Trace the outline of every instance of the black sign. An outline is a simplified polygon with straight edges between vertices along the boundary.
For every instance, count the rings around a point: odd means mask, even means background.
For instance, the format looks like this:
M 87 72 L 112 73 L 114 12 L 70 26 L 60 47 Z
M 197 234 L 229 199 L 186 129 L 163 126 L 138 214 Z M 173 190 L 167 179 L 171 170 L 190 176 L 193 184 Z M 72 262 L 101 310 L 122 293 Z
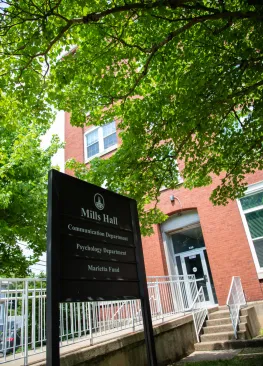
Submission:
M 113 280 L 124 281 L 122 280 L 130 281 L 128 280 L 138 281 L 137 270 L 136 264 L 113 262 L 98 260 L 88 260 L 84 258 L 79 258 L 73 259 L 67 258 L 62 261 L 61 270 L 61 278 L 64 279 L 99 280 L 109 281 Z M 128 293 L 129 289 L 123 289 L 123 294 Z M 106 282 L 104 286 L 109 286 Z M 63 297 L 61 297 L 61 301 L 64 301 Z M 90 290 L 87 288 L 86 292 Z M 103 295 L 99 296 L 102 297 Z
M 58 286 L 59 302 L 90 300 L 89 301 L 130 299 L 139 297 L 139 283 L 135 244 L 132 226 L 131 202 L 129 198 L 122 196 L 64 174 L 54 171 L 53 184 L 57 194 L 57 225 L 58 239 L 52 247 L 52 256 L 57 258 L 56 263 L 59 283 L 64 285 L 66 281 L 80 281 L 81 285 L 77 286 L 80 290 L 72 292 L 70 297 L 67 290 L 61 291 L 62 287 Z M 99 292 L 96 286 L 91 286 L 90 281 L 100 281 Z M 107 290 L 115 286 L 119 287 L 117 292 Z M 133 283 L 129 287 L 129 281 Z
M 108 224 L 112 227 L 115 227 L 119 229 L 126 229 L 132 231 L 131 213 L 129 204 L 130 200 L 126 197 L 119 195 L 96 186 L 66 175 L 63 179 L 63 183 L 60 187 L 60 197 L 61 201 L 60 204 L 61 212 L 66 215 L 89 220 L 92 222 L 97 222 L 103 224 Z
M 140 294 L 138 292 L 138 285 L 136 282 L 116 281 L 112 281 L 110 286 L 103 281 L 92 281 L 88 282 L 86 281 L 62 280 L 60 283 L 60 291 L 61 295 L 67 302 L 78 301 L 91 301 L 95 295 L 98 301 L 103 301 L 105 298 L 116 297 L 114 298 L 121 297 L 125 300 L 129 300 L 131 296 L 135 298 L 140 298 Z M 124 290 L 129 285 L 129 295 L 126 299 L 124 295 L 123 297 Z M 87 285 L 89 287 L 89 291 L 94 295 L 91 298 L 86 291 Z M 101 296 L 101 288 L 103 288 L 103 296 Z
M 87 244 L 87 240 L 80 237 L 76 237 L 67 235 L 69 236 L 62 236 L 61 241 L 61 256 L 71 258 L 78 257 L 90 259 L 98 259 L 111 261 L 126 262 L 135 262 L 135 248 L 122 245 L 112 244 L 106 243 L 102 241 L 100 242 L 90 239 Z
M 62 230 L 65 234 L 72 236 L 76 238 L 86 238 L 88 243 L 90 239 L 96 240 L 100 243 L 102 242 L 107 243 L 118 244 L 131 247 L 134 247 L 134 242 L 132 232 L 129 230 L 124 230 L 104 224 L 92 222 L 88 219 L 84 220 L 76 219 L 77 218 L 66 217 L 63 215 L 61 220 Z
M 118 300 L 141 299 L 146 338 L 147 350 L 150 365 L 156 365 L 149 300 L 148 295 L 136 204 L 134 200 L 125 197 L 59 172 L 52 169 L 49 175 L 48 219 L 47 272 L 47 366 L 59 366 L 59 350 L 58 346 L 59 334 L 59 302 Z

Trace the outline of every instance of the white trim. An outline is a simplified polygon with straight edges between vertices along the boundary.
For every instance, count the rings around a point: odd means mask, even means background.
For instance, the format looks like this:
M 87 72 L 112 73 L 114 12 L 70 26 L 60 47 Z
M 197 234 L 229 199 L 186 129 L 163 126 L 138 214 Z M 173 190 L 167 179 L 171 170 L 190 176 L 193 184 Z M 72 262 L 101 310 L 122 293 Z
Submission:
M 104 149 L 103 142 L 104 144 L 103 130 L 103 126 L 93 126 L 86 131 L 85 132 L 83 137 L 84 139 L 84 161 L 85 163 L 89 163 L 94 158 L 102 156 L 112 151 L 117 149 L 118 145 L 118 143 L 115 144 L 106 149 Z M 96 154 L 88 158 L 87 153 L 87 144 L 86 135 L 96 130 L 97 128 L 98 130 L 98 137 L 99 149 L 99 153 Z M 117 136 L 117 132 L 116 130 L 116 134 Z
M 263 205 L 259 205 L 261 206 L 256 206 L 252 208 L 248 209 L 245 209 L 244 211 L 243 207 L 242 209 L 244 213 L 245 214 L 256 211 L 261 210 L 263 209 Z M 260 193 L 259 191 L 258 193 Z M 242 207 L 242 205 L 240 206 Z M 263 194 L 263 191 L 262 192 Z
M 180 227 L 177 229 L 175 229 L 171 231 L 169 231 L 169 235 L 171 235 L 182 232 L 187 231 L 189 229 L 193 229 L 199 227 L 201 227 L 200 222 L 201 221 L 196 221 L 198 222 L 194 222 L 188 225 L 182 226 L 184 227 Z
M 211 305 L 215 303 L 212 290 L 211 279 L 209 275 L 207 264 L 204 254 L 204 251 L 207 249 L 204 247 L 200 248 L 198 248 L 192 251 L 184 252 L 177 254 L 175 254 L 175 257 L 180 256 L 182 266 L 183 274 L 184 276 L 189 275 L 187 271 L 186 265 L 185 262 L 185 258 L 188 258 L 193 255 L 195 256 L 200 255 L 200 257 L 203 273 L 207 278 L 206 285 L 207 293 L 209 300 L 206 300 L 206 303 Z M 201 278 L 196 278 L 196 281 L 205 280 L 205 277 Z
M 247 196 L 247 195 L 256 193 L 262 190 L 263 188 L 263 180 L 261 181 L 260 181 L 256 183 L 249 185 L 245 193 L 245 196 Z
M 191 225 L 200 223 L 199 214 L 198 216 L 197 210 L 187 210 L 189 211 L 185 211 L 180 214 L 176 213 L 170 216 L 166 221 L 161 224 L 161 228 L 163 232 L 168 233 L 172 233 L 183 228 L 185 228 L 191 226 Z
M 172 240 L 172 235 L 175 233 L 182 232 L 191 228 L 201 227 L 199 216 L 197 210 L 190 210 L 183 213 L 182 216 L 173 215 L 164 222 L 161 226 L 161 231 L 164 248 L 166 262 L 169 275 L 179 275 L 176 260 L 177 255 L 181 259 L 182 257 L 186 257 L 197 254 L 200 254 L 201 259 L 204 273 L 208 279 L 207 291 L 208 291 L 209 300 L 208 304 L 210 305 L 215 303 L 212 288 L 211 282 L 212 278 L 210 278 L 206 261 L 204 256 L 205 244 L 204 247 L 192 249 L 184 252 L 175 254 L 173 245 Z M 186 273 L 182 267 L 184 275 Z
M 262 240 L 263 238 L 263 236 L 258 237 L 254 238 L 253 237 L 253 241 Z
M 173 215 L 166 220 L 161 226 L 161 231 L 164 248 L 166 262 L 167 264 L 168 274 L 171 275 L 178 274 L 175 259 L 172 240 L 171 235 L 176 232 L 181 231 L 190 227 L 196 226 L 200 226 L 200 222 L 198 214 L 196 210 L 190 210 L 185 212 L 182 216 Z
M 168 272 L 169 276 L 170 275 L 178 274 L 176 270 L 176 266 L 172 253 L 169 253 L 169 249 L 171 248 L 171 237 L 165 232 L 161 230 L 163 242 L 165 255 Z
M 244 228 L 250 248 L 251 252 L 259 279 L 263 279 L 263 267 L 260 267 L 258 259 L 254 245 L 247 222 L 245 215 L 245 214 L 250 212 L 259 210 L 262 206 L 257 206 L 256 208 L 245 210 L 243 210 L 240 200 L 241 199 L 237 199 L 237 203 L 241 217 Z M 263 191 L 263 181 L 261 181 L 256 183 L 249 186 L 248 187 L 245 193 L 244 197 Z
M 206 250 L 206 247 L 204 246 L 199 248 L 193 249 L 192 249 L 182 252 L 178 253 L 174 253 L 175 258 L 177 256 L 182 256 L 180 255 L 186 256 L 190 255 L 188 256 L 199 254 L 200 251 L 202 251 Z M 200 224 L 199 226 L 201 227 Z
M 93 157 L 88 158 L 87 159 L 85 155 L 85 164 L 86 163 L 88 163 L 93 159 L 97 157 L 101 157 L 101 156 L 105 155 L 110 152 L 117 149 L 118 145 L 119 144 L 114 144 L 116 145 L 113 145 L 109 148 L 98 153 L 98 154 L 91 156 Z M 85 154 L 86 156 L 87 154 L 87 150 L 85 147 Z

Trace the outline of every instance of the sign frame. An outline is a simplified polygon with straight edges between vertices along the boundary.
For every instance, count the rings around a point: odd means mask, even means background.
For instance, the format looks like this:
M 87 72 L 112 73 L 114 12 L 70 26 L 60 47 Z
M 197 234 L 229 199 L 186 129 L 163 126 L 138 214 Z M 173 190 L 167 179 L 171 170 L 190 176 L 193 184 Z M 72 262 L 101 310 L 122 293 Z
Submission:
M 76 180 L 76 186 L 78 181 L 87 184 L 87 192 L 89 186 L 104 191 L 108 195 L 113 194 L 128 201 L 131 220 L 131 230 L 132 230 L 138 279 L 139 295 L 137 298 L 141 299 L 141 304 L 147 356 L 149 366 L 157 366 L 157 362 L 154 339 L 149 298 L 146 278 L 138 214 L 136 201 L 101 188 L 82 181 L 52 169 L 49 171 L 48 182 L 48 214 L 47 237 L 47 320 L 46 324 L 47 328 L 47 343 L 46 347 L 47 359 L 47 366 L 60 366 L 59 337 L 59 321 L 60 317 L 59 310 L 59 303 L 61 302 L 59 286 L 61 278 L 61 237 L 66 234 L 62 232 L 62 218 L 60 196 L 60 186 L 63 179 L 72 179 Z

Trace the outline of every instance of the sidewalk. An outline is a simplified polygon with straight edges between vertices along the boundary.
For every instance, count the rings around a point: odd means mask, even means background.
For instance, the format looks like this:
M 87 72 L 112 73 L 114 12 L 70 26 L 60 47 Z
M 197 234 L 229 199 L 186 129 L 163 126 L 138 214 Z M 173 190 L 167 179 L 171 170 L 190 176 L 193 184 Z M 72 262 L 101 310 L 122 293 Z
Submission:
M 239 350 L 235 350 L 211 351 L 196 351 L 181 360 L 175 364 L 173 365 L 182 365 L 189 362 L 213 361 L 222 360 L 230 360 L 232 359 L 239 354 L 242 350 L 243 349 L 237 349 Z
M 206 352 L 202 351 L 198 351 L 194 352 L 188 356 L 176 363 L 169 365 L 170 366 L 184 365 L 188 363 L 193 363 L 198 362 L 198 366 L 202 362 L 211 362 L 211 364 L 211 366 L 213 365 L 215 361 L 222 361 L 233 360 L 233 364 L 239 364 L 240 361 L 243 365 L 244 360 L 245 364 L 249 366 L 254 358 L 257 365 L 263 365 L 263 347 L 256 347 L 254 348 L 247 348 L 231 350 L 215 351 L 208 351 Z M 232 362 L 230 361 L 229 365 L 232 365 Z M 228 365 L 227 361 L 224 365 Z M 210 363 L 205 365 L 208 366 Z M 262 357 L 262 362 L 260 361 Z

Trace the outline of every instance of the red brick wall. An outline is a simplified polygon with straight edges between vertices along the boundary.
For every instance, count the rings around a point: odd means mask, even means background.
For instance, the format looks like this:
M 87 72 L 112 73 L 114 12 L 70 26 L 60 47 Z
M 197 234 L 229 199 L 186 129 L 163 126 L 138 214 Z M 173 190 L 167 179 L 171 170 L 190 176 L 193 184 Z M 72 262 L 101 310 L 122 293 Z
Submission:
M 248 301 L 263 300 L 263 284 L 262 289 L 258 279 L 254 263 L 250 249 L 236 201 L 231 202 L 226 206 L 213 206 L 209 200 L 212 189 L 219 183 L 218 177 L 211 186 L 194 189 L 190 191 L 183 188 L 182 187 L 176 190 L 167 190 L 162 192 L 159 207 L 169 215 L 182 210 L 177 198 L 172 205 L 169 198 L 172 193 L 180 200 L 183 210 L 192 209 L 196 209 L 200 217 L 200 221 L 215 287 L 219 304 L 225 304 L 232 276 L 240 276 L 245 292 Z M 168 274 L 163 244 L 159 226 L 155 225 L 153 235 L 143 238 L 143 248 L 147 276 L 159 276 Z M 83 135 L 88 127 L 80 128 L 70 126 L 70 115 L 66 112 L 65 119 L 65 139 L 66 143 L 65 152 L 65 160 L 73 157 L 80 162 L 84 162 L 84 142 Z M 247 175 L 247 182 L 250 184 L 263 180 L 263 170 L 252 175 Z M 109 157 L 113 152 L 103 155 L 103 159 Z M 122 143 L 119 139 L 118 144 Z
M 146 270 L 146 274 L 149 276 L 163 276 L 168 274 L 167 264 L 165 259 L 164 248 L 161 235 L 160 228 L 157 224 L 154 227 L 154 234 L 150 236 L 142 238 L 144 259 Z
M 79 162 L 83 162 L 84 160 L 84 132 L 83 128 L 71 126 L 70 121 L 70 114 L 66 112 L 65 113 L 65 163 L 68 159 L 73 158 L 74 158 Z M 74 175 L 71 171 L 67 169 L 66 172 L 67 174 Z
M 65 115 L 65 163 L 69 159 L 74 158 L 80 162 L 84 162 L 84 133 L 89 130 L 93 126 L 76 127 L 71 126 L 70 121 L 70 114 L 66 112 Z M 106 159 L 112 155 L 116 149 L 110 152 L 101 156 L 101 158 Z M 118 133 L 117 134 L 117 146 L 120 146 L 121 142 L 121 139 Z M 68 174 L 73 175 L 73 172 L 67 169 L 66 172 Z M 119 131 L 117 126 L 117 133 Z M 118 126 L 118 120 L 117 122 Z

